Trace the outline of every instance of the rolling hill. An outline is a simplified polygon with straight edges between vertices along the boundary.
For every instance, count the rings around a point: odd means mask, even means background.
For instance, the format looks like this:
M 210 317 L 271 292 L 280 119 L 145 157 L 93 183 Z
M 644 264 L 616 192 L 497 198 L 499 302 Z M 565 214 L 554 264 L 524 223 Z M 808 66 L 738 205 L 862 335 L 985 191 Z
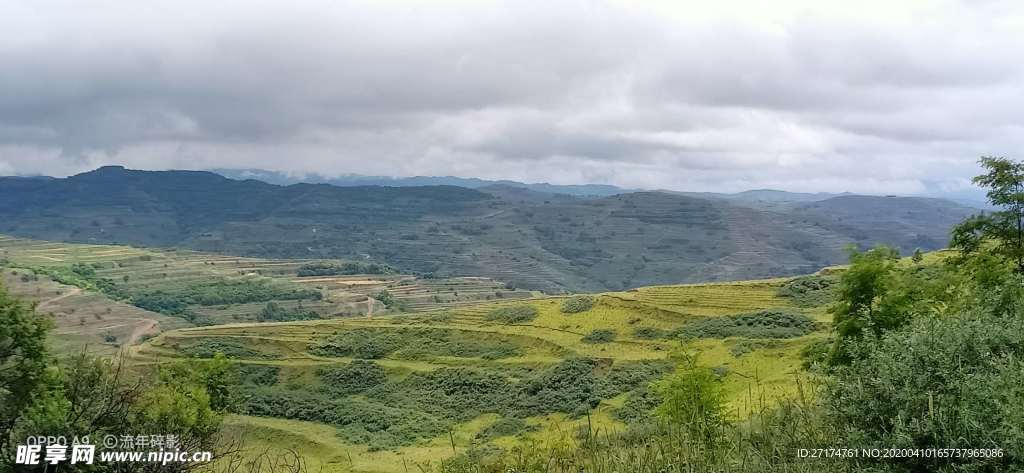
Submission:
M 491 185 L 475 189 L 453 186 L 392 187 L 374 186 L 339 187 L 323 184 L 275 185 L 253 180 L 238 181 L 208 172 L 184 171 L 149 172 L 107 167 L 63 179 L 0 179 L 0 234 L 49 240 L 173 247 L 251 257 L 312 259 L 337 258 L 383 263 L 425 277 L 483 276 L 506 282 L 509 286 L 550 292 L 619 290 L 652 284 L 762 278 L 799 274 L 844 261 L 844 246 L 885 243 L 909 252 L 918 247 L 927 250 L 945 246 L 950 228 L 974 210 L 945 200 L 844 195 L 813 201 L 768 206 L 748 205 L 741 200 L 697 197 L 660 192 L 637 192 L 596 198 L 544 193 L 511 186 Z

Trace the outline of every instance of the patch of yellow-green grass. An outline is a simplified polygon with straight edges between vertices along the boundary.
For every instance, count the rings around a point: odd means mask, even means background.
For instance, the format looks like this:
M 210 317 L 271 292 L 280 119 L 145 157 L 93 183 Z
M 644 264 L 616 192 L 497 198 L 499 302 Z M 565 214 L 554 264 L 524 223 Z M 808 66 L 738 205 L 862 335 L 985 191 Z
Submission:
M 699 284 L 657 286 L 643 287 L 632 291 L 609 294 L 624 300 L 641 302 L 646 305 L 686 315 L 705 316 L 726 315 L 772 308 L 787 308 L 793 306 L 788 300 L 777 295 L 778 288 L 788 279 L 767 279 L 762 280 Z
M 739 339 L 716 340 L 712 339 L 704 339 L 690 342 L 680 348 L 697 354 L 697 364 L 716 369 L 723 375 L 723 385 L 729 408 L 736 418 L 744 418 L 762 407 L 774 404 L 780 399 L 798 394 L 798 378 L 807 377 L 801 366 L 800 350 L 809 344 L 824 337 L 824 333 L 820 332 L 796 339 L 777 340 L 778 347 L 761 348 L 739 356 L 734 355 L 729 347 Z

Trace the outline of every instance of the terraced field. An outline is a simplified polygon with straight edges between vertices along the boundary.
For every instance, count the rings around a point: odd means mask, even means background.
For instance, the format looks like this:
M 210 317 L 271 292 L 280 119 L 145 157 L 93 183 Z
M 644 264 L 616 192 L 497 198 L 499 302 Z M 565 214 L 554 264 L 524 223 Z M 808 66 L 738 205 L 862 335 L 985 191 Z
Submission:
M 827 335 L 825 305 L 803 306 L 779 294 L 790 278 L 727 283 L 646 287 L 626 292 L 595 295 L 591 309 L 569 314 L 561 310 L 565 297 L 491 301 L 408 314 L 265 324 L 245 323 L 169 331 L 133 349 L 132 359 L 143 365 L 190 357 L 207 357 L 218 351 L 240 361 L 241 366 L 267 374 L 256 381 L 243 381 L 238 390 L 248 401 L 228 423 L 253 448 L 289 445 L 313 460 L 311 466 L 325 471 L 405 472 L 459 452 L 485 453 L 530 444 L 570 442 L 581 428 L 621 429 L 647 392 L 646 385 L 672 370 L 671 353 L 696 352 L 698 363 L 713 368 L 722 378 L 734 417 L 743 417 L 766 402 L 794 393 L 801 372 L 799 350 Z M 585 388 L 593 403 L 582 408 L 557 407 L 567 397 L 533 392 L 530 387 L 537 378 L 572 393 Z M 499 316 L 513 312 L 528 315 L 511 323 Z M 585 363 L 586 368 L 562 379 L 557 377 Z M 603 340 L 594 333 L 612 333 Z M 539 406 L 538 397 L 552 408 Z M 513 393 L 512 399 L 495 391 Z M 748 320 L 732 326 L 731 320 Z M 372 383 L 364 376 L 375 373 Z
M 101 245 L 59 244 L 0 236 L 0 259 L 5 285 L 15 294 L 34 300 L 58 322 L 53 345 L 66 352 L 86 345 L 109 354 L 127 345 L 131 361 L 141 367 L 185 359 L 205 359 L 221 353 L 237 361 L 239 406 L 226 425 L 252 449 L 289 446 L 311 459 L 313 470 L 345 472 L 406 472 L 456 453 L 488 454 L 524 445 L 572 442 L 581 429 L 621 429 L 638 416 L 650 415 L 653 399 L 648 385 L 672 371 L 676 353 L 690 353 L 721 377 L 734 416 L 742 417 L 767 402 L 794 393 L 801 370 L 800 350 L 828 335 L 825 307 L 831 293 L 800 299 L 785 291 L 795 280 L 781 279 L 651 287 L 579 297 L 580 309 L 562 309 L 569 296 L 545 297 L 486 278 L 427 279 L 388 272 L 318 275 L 314 269 L 350 264 L 342 261 L 241 258 L 200 252 Z M 148 297 L 165 304 L 164 295 L 193 294 L 180 316 L 141 309 Z M 239 286 L 260 299 L 208 304 L 208 287 L 220 287 L 229 296 Z M 312 314 L 312 320 L 268 321 L 267 314 Z
M 273 303 L 280 312 L 308 314 L 302 317 L 328 318 L 452 307 L 480 301 L 519 299 L 533 296 L 531 291 L 508 289 L 504 283 L 485 278 L 424 279 L 402 274 L 358 274 L 331 276 L 299 276 L 303 267 L 323 260 L 247 258 L 184 250 L 136 248 L 125 246 L 58 243 L 0 236 L 0 268 L 6 268 L 5 281 L 14 293 L 43 304 L 41 308 L 53 310 L 60 326 L 80 324 L 72 331 L 90 334 L 79 340 L 104 349 L 114 349 L 118 344 L 136 342 L 143 334 L 152 335 L 164 329 L 195 325 L 211 325 L 259 320 L 268 303 Z M 252 292 L 221 301 L 208 297 L 197 301 L 192 295 L 215 285 Z M 168 298 L 184 299 L 183 307 L 167 307 Z M 387 293 L 390 308 L 384 303 L 382 293 Z

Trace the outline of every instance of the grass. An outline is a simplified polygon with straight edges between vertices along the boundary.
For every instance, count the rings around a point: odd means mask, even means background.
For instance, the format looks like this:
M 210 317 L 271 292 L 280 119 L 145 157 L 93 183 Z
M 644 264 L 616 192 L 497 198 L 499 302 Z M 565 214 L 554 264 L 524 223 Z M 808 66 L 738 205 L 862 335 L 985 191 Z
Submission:
M 351 341 L 370 340 L 388 346 L 373 353 L 375 384 L 382 374 L 388 386 L 404 386 L 401 395 L 413 395 L 411 381 L 442 370 L 472 369 L 501 374 L 516 386 L 572 358 L 590 359 L 596 380 L 634 369 L 634 362 L 666 360 L 671 352 L 684 348 L 698 353 L 698 363 L 720 373 L 731 416 L 745 418 L 760 404 L 796 394 L 792 377 L 800 371 L 800 350 L 825 338 L 829 317 L 823 304 L 810 305 L 779 293 L 792 279 L 643 287 L 635 290 L 582 296 L 541 297 L 482 278 L 423 279 L 401 274 L 298 276 L 296 270 L 310 260 L 237 258 L 189 251 L 153 250 L 118 246 L 58 244 L 0 237 L 6 285 L 35 300 L 53 299 L 74 288 L 42 277 L 22 282 L 24 267 L 67 268 L 76 263 L 94 265 L 97 276 L 110 279 L 128 291 L 161 290 L 170 292 L 219 278 L 258 277 L 322 293 L 322 300 L 273 300 L 282 313 L 318 312 L 320 319 L 282 322 L 256 322 L 265 302 L 192 306 L 197 315 L 219 325 L 191 327 L 182 319 L 145 311 L 87 290 L 48 304 L 59 311 L 56 345 L 70 346 L 91 341 L 113 351 L 118 347 L 102 341 L 109 332 L 123 342 L 125 334 L 89 320 L 84 328 L 74 326 L 79 314 L 111 309 L 111 318 L 156 320 L 162 333 L 129 350 L 132 362 L 152 365 L 183 357 L 206 357 L 222 351 L 246 367 L 246 379 L 265 388 L 324 393 L 328 383 L 349 383 L 353 374 L 343 369 L 367 354 L 353 349 Z M 553 411 L 529 410 L 510 418 L 494 411 L 441 420 L 451 430 L 373 448 L 350 430 L 346 438 L 336 426 L 299 420 L 233 415 L 227 420 L 230 431 L 245 435 L 248 448 L 293 447 L 325 471 L 418 471 L 417 465 L 434 464 L 455 453 L 530 445 L 558 445 L 575 438 L 581 428 L 615 431 L 627 428 L 617 413 L 634 394 L 630 392 L 598 390 L 595 406 L 582 411 L 564 402 Z M 714 337 L 685 341 L 664 335 L 707 327 L 732 326 L 738 316 L 753 317 L 765 310 L 798 315 L 818 323 L 809 333 L 791 333 L 795 337 L 764 342 L 760 333 L 716 330 Z M 380 401 L 360 389 L 340 387 L 333 395 Z M 388 310 L 369 296 L 386 290 L 400 306 Z M 331 342 L 343 349 L 331 353 L 316 348 Z M 423 403 L 418 409 L 436 409 Z
M 134 356 L 139 363 L 153 363 L 182 355 L 182 349 L 197 340 L 233 338 L 260 353 L 241 359 L 242 363 L 280 367 L 282 384 L 290 378 L 295 388 L 315 391 L 325 384 L 321 374 L 342 368 L 359 357 L 352 353 L 326 355 L 314 348 L 330 340 L 370 339 L 365 334 L 385 334 L 402 346 L 420 343 L 434 343 L 432 333 L 456 333 L 458 340 L 474 340 L 481 346 L 491 344 L 515 347 L 511 356 L 488 357 L 475 348 L 455 353 L 434 352 L 411 357 L 399 350 L 379 352 L 373 362 L 395 387 L 414 374 L 464 367 L 526 377 L 573 357 L 593 358 L 597 375 L 605 376 L 609 369 L 644 360 L 666 360 L 670 353 L 683 347 L 698 353 L 698 363 L 721 374 L 730 417 L 745 418 L 765 404 L 797 394 L 793 379 L 800 371 L 800 349 L 826 336 L 825 307 L 801 307 L 778 292 L 789 279 L 655 287 L 622 293 L 592 295 L 593 306 L 584 312 L 567 314 L 561 310 L 566 296 L 513 301 L 497 300 L 413 314 L 260 324 L 244 323 L 170 331 L 139 347 Z M 333 465 L 340 471 L 417 471 L 416 465 L 439 465 L 440 459 L 452 456 L 452 439 L 457 453 L 476 452 L 527 445 L 554 446 L 576 438 L 581 428 L 620 431 L 628 427 L 616 414 L 632 395 L 628 392 L 605 393 L 587 415 L 565 411 L 532 414 L 509 421 L 498 413 L 488 412 L 451 423 L 452 432 L 371 451 L 369 445 L 335 435 L 310 447 L 317 464 Z M 809 334 L 769 341 L 727 334 L 687 341 L 643 336 L 641 328 L 669 333 L 715 321 L 742 319 L 765 309 L 804 317 L 817 323 Z M 309 429 L 332 428 L 324 424 L 240 416 L 232 418 L 237 428 L 265 429 L 272 423 Z M 531 320 L 510 324 L 495 320 L 493 314 L 534 313 Z M 596 332 L 601 343 L 585 340 Z M 501 418 L 505 424 L 494 425 Z

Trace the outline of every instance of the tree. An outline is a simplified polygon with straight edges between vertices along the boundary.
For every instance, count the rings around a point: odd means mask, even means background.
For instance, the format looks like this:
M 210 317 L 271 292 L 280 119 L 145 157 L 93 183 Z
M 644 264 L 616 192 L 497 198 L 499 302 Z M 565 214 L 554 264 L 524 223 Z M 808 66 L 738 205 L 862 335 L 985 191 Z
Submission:
M 31 306 L 8 296 L 4 288 L 0 285 L 0 462 L 6 461 L 12 450 L 9 445 L 12 430 L 35 400 L 37 391 L 47 382 L 47 365 L 48 355 L 44 338 L 53 325 L 49 318 L 36 314 Z
M 1002 210 L 972 216 L 954 228 L 951 246 L 960 250 L 964 256 L 979 253 L 989 253 L 1013 264 L 1016 273 L 1024 273 L 1024 163 L 1014 161 L 1001 157 L 984 157 L 980 160 L 981 166 L 989 172 L 973 179 L 974 183 L 986 189 L 989 203 Z
M 899 255 L 897 251 L 885 246 L 878 246 L 866 252 L 860 252 L 854 247 L 849 248 L 850 267 L 841 274 L 836 304 L 831 307 L 829 311 L 833 314 L 837 340 L 830 357 L 832 364 L 846 364 L 849 360 L 849 353 L 843 346 L 847 340 L 861 337 L 865 329 L 872 329 L 877 332 L 897 324 L 890 311 L 883 310 L 882 302 L 885 295 Z
M 32 307 L 10 297 L 0 286 L 0 472 L 13 471 L 13 445 L 24 444 L 27 436 L 53 436 L 102 438 L 106 435 L 176 435 L 184 451 L 213 451 L 216 457 L 226 452 L 219 437 L 223 413 L 231 407 L 234 370 L 230 361 L 220 354 L 210 361 L 188 361 L 160 368 L 158 373 L 147 373 L 140 367 L 127 368 L 123 358 L 99 358 L 84 352 L 66 359 L 56 360 L 46 350 L 46 337 L 51 326 L 50 320 L 35 313 Z M 172 465 L 124 464 L 97 466 L 92 471 L 145 471 L 178 472 L 197 470 L 204 465 L 186 463 Z

